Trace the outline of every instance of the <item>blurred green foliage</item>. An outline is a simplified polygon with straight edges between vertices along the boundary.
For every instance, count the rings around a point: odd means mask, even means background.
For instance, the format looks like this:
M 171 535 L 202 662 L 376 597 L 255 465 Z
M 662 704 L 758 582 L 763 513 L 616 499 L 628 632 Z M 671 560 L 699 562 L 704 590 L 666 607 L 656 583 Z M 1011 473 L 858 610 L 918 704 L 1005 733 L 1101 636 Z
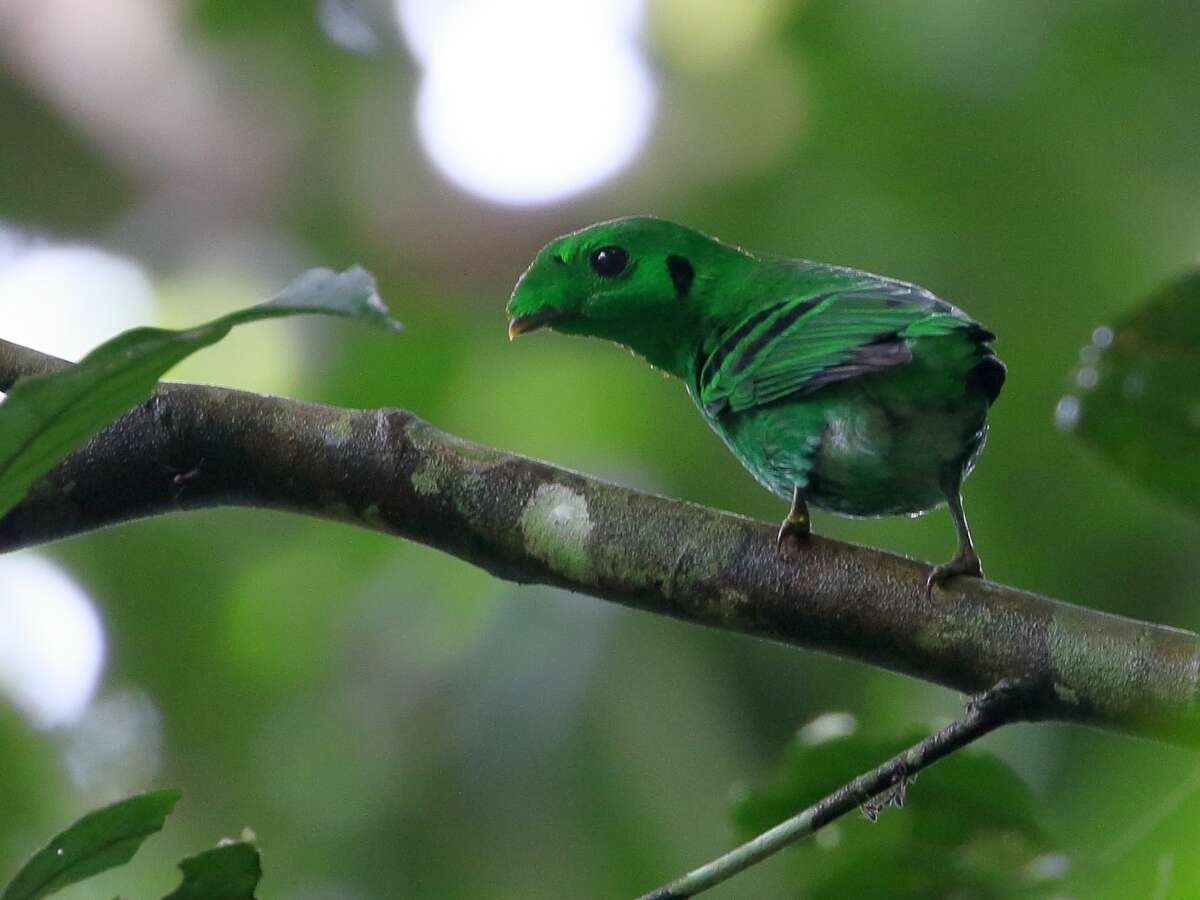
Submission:
M 808 840 L 788 854 L 798 882 L 811 884 L 814 898 L 879 897 L 927 898 L 951 893 L 960 898 L 1026 898 L 1051 896 L 1062 888 L 1053 845 L 1040 820 L 1039 803 L 1025 783 L 1004 763 L 987 754 L 966 749 L 940 761 L 882 803 L 864 807 L 864 816 L 841 820 L 817 841 Z M 818 719 L 803 730 L 789 746 L 773 780 L 747 791 L 734 806 L 734 818 L 740 835 L 748 840 L 927 736 L 911 731 L 890 741 L 872 735 L 840 734 L 824 737 L 816 733 L 826 719 Z
M 1200 273 L 1191 272 L 1169 284 L 1113 328 L 1100 327 L 1082 351 L 1080 364 L 1073 375 L 1078 393 L 1065 394 L 1056 412 L 1061 428 L 1072 429 L 1124 473 L 1162 497 L 1200 513 Z
M 169 139 L 205 118 L 154 105 L 156 82 L 122 84 L 121 48 L 87 69 L 76 54 L 34 64 L 32 31 L 6 27 L 0 37 L 0 218 L 54 240 L 95 242 L 146 266 L 159 289 L 164 323 L 195 322 L 197 296 L 232 310 L 304 266 L 364 263 L 408 332 L 401 342 L 339 324 L 237 333 L 177 375 L 352 406 L 403 405 L 452 431 L 626 483 L 775 521 L 784 511 L 731 460 L 674 383 L 606 346 L 549 335 L 509 346 L 503 304 L 519 272 L 548 237 L 602 218 L 643 211 L 668 216 L 751 248 L 845 263 L 916 281 L 955 301 L 994 331 L 1010 374 L 966 501 L 988 575 L 1011 584 L 1179 627 L 1198 627 L 1200 524 L 1085 454 L 1053 422 L 1080 344 L 1099 326 L 1124 320 L 1152 287 L 1194 264 L 1200 229 L 1194 186 L 1200 176 L 1200 6 L 1092 0 L 1026 5 L 1001 1 L 647 2 L 660 97 L 654 134 L 635 164 L 603 187 L 552 208 L 484 206 L 446 183 L 421 155 L 412 121 L 414 70 L 384 3 L 361 4 L 381 39 L 374 55 L 349 54 L 321 34 L 316 4 L 200 3 L 163 14 L 161 56 L 205 77 L 194 95 L 231 117 L 201 154 Z M 225 510 L 138 523 L 50 548 L 100 606 L 109 646 L 101 709 L 143 710 L 84 741 L 76 729 L 40 732 L 0 705 L 0 871 L 13 871 L 65 819 L 149 783 L 181 784 L 191 800 L 176 824 L 122 873 L 68 890 L 64 897 L 160 896 L 172 889 L 168 863 L 218 835 L 253 826 L 268 858 L 264 895 L 286 899 L 630 897 L 726 849 L 736 837 L 726 818 L 729 784 L 762 779 L 802 724 L 825 712 L 851 710 L 871 735 L 905 735 L 959 709 L 956 695 L 855 664 L 604 607 L 589 599 L 497 582 L 451 559 L 371 533 L 264 512 Z M 1200 892 L 1192 849 L 1200 818 L 1191 794 L 1162 805 L 1196 765 L 1185 752 L 1063 726 L 1010 728 L 982 742 L 1028 786 L 1039 832 L 1070 862 L 1064 897 L 1186 897 Z M 924 792 L 932 771 L 880 823 L 845 822 L 837 847 L 814 844 L 754 868 L 712 897 L 821 896 L 867 842 L 911 828 L 917 817 L 954 814 Z M 872 860 L 870 896 L 909 897 L 917 873 L 928 897 L 1001 860 L 1017 885 L 1033 839 L 1013 850 L 1004 838 L 993 853 L 941 846 L 938 865 L 897 855 Z M 948 516 L 852 522 L 816 513 L 817 531 L 930 559 L 945 558 L 954 540 Z M 759 6 L 766 11 L 736 47 L 697 23 Z M 92 71 L 93 95 L 52 76 L 59 71 Z M 530 103 L 511 115 L 548 114 Z

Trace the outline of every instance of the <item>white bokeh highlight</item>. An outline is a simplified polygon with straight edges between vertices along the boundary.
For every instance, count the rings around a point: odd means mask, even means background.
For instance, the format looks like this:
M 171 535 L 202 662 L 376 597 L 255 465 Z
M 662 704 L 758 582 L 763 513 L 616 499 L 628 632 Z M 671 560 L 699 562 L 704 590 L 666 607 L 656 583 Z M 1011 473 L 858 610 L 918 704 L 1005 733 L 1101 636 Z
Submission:
M 549 204 L 598 185 L 632 162 L 650 134 L 656 102 L 656 86 L 638 45 L 643 9 L 637 0 L 397 0 L 398 16 L 407 41 L 423 70 L 416 105 L 417 130 L 424 149 L 437 168 L 459 187 L 493 202 L 515 205 Z
M 163 726 L 161 713 L 150 695 L 141 689 L 124 689 L 93 700 L 71 726 L 60 733 L 60 748 L 65 769 L 77 789 L 100 801 L 109 802 L 142 789 L 160 773 L 163 762 Z
M 58 244 L 34 238 L 0 223 L 0 318 L 4 325 L 4 339 L 76 361 L 97 344 L 127 328 L 154 323 L 156 312 L 153 287 L 146 273 L 135 262 L 90 245 Z
M 48 729 L 70 725 L 82 716 L 96 689 L 105 657 L 105 642 L 101 620 L 88 594 L 56 563 L 36 553 L 27 551 L 0 558 L 0 695 L 22 711 L 36 728 Z

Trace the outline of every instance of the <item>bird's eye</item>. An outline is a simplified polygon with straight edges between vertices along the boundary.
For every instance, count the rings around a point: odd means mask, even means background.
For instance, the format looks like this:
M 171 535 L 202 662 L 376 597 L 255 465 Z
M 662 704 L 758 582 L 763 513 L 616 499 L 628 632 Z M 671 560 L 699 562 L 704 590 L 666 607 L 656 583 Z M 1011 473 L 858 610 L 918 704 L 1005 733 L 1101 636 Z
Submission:
M 615 277 L 624 271 L 628 263 L 628 254 L 623 248 L 615 246 L 605 246 L 593 252 L 589 258 L 589 263 L 593 271 L 598 275 L 606 278 Z

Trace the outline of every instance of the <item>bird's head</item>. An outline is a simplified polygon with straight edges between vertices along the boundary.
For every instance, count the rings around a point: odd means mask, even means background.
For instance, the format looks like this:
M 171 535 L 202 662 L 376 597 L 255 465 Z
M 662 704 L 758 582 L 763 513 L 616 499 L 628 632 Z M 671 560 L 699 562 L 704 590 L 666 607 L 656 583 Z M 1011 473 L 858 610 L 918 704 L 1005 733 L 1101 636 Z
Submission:
M 711 284 L 748 256 L 692 229 L 651 217 L 630 217 L 597 224 L 553 240 L 542 249 L 518 282 L 508 305 L 510 338 L 544 327 L 565 333 L 601 337 L 629 347 L 660 367 L 682 376 L 704 334 L 708 311 L 707 296 Z

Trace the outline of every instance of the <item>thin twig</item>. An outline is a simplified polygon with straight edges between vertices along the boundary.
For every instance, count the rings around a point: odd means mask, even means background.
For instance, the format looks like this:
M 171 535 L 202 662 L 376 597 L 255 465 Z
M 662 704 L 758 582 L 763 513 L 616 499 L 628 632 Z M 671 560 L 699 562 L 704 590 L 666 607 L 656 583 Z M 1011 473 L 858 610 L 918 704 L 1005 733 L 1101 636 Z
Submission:
M 918 772 L 1001 726 L 1022 719 L 1023 690 L 1015 683 L 1003 682 L 970 702 L 963 716 L 873 770 L 858 777 L 795 816 L 680 878 L 643 896 L 640 900 L 675 900 L 694 896 L 717 885 L 793 843 L 814 833 L 854 809 L 861 807 L 868 818 L 874 819 L 883 805 L 893 798 L 898 806 L 903 800 L 903 792 Z

